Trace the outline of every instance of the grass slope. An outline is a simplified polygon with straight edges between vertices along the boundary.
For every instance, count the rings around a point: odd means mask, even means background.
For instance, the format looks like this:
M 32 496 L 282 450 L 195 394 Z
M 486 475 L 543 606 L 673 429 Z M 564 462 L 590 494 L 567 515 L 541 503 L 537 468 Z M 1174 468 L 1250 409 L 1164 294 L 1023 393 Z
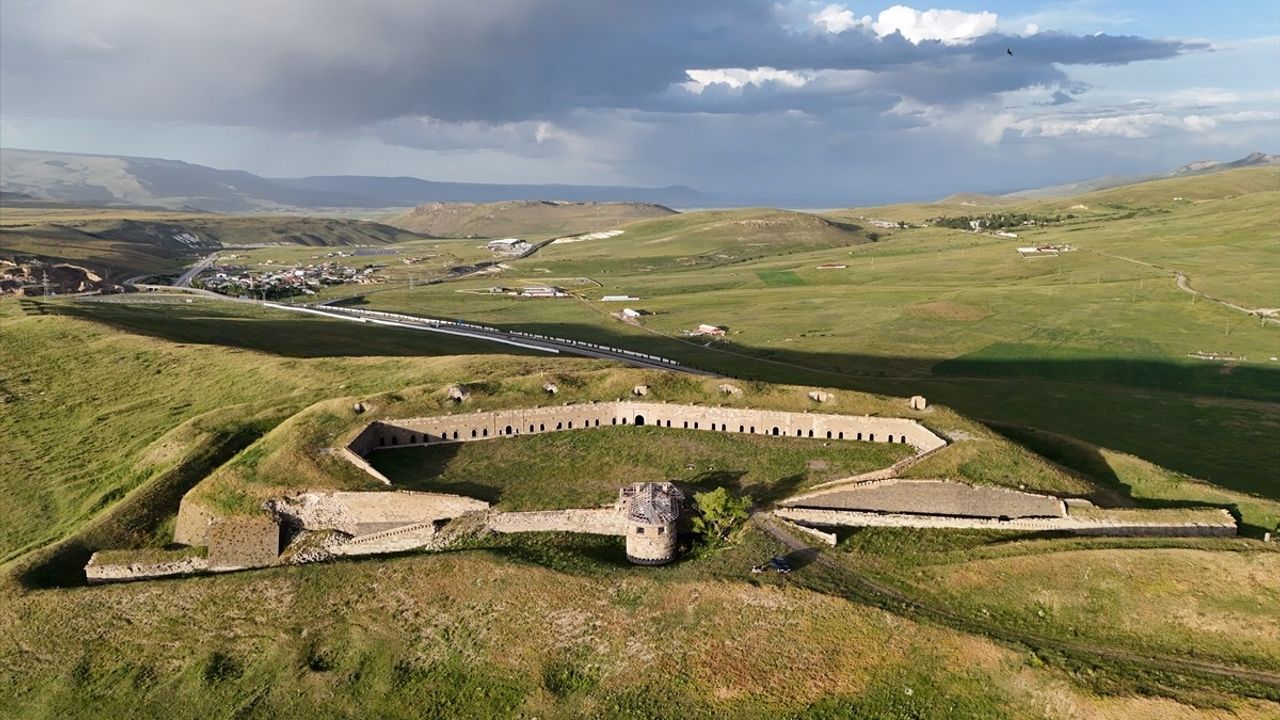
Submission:
M 656 571 L 626 566 L 616 539 L 549 536 L 528 543 L 508 541 L 446 554 L 288 568 L 200 579 L 2 595 L 0 638 L 30 651 L 7 653 L 0 669 L 0 707 L 8 717 L 95 717 L 114 712 L 136 717 L 342 717 L 359 714 L 393 717 L 485 718 L 506 716 L 636 718 L 785 717 L 1051 718 L 1092 717 L 1264 718 L 1278 710 L 1276 704 L 1207 691 L 1183 701 L 1104 689 L 1105 670 L 1086 681 L 1047 667 L 1032 654 L 807 589 L 818 566 L 801 567 L 788 578 L 751 579 L 743 568 L 780 550 L 769 539 L 750 533 L 741 547 Z
M 1062 433 L 1144 458 L 1237 491 L 1280 499 L 1280 488 L 1270 468 L 1280 465 L 1280 447 L 1270 440 L 1280 427 L 1279 327 L 1178 289 L 1173 270 L 1182 271 L 1193 287 L 1246 307 L 1280 307 L 1274 283 L 1280 248 L 1274 241 L 1275 208 L 1280 204 L 1280 170 L 1260 167 L 1164 181 L 1074 198 L 1029 202 L 1002 209 L 1077 214 L 1062 225 L 1021 230 L 1018 240 L 931 227 L 889 231 L 875 243 L 811 216 L 745 211 L 688 214 L 630 225 L 616 238 L 550 246 L 532 258 L 514 264 L 500 276 L 507 284 L 546 277 L 580 277 L 594 282 L 578 301 L 528 301 L 456 292 L 493 285 L 493 280 L 381 292 L 367 299 L 372 308 L 431 314 L 604 342 L 669 356 L 722 374 L 904 395 L 921 393 L 975 417 Z M 856 222 L 859 215 L 916 221 L 942 214 L 974 214 L 974 207 L 926 205 L 851 211 L 835 217 Z M 597 302 L 606 293 L 638 296 L 631 306 L 651 312 L 638 328 L 610 317 L 617 306 Z M 702 322 L 730 327 L 728 338 L 703 349 L 680 336 Z M 1041 243 L 1071 243 L 1080 249 L 1057 257 L 1022 258 L 1015 247 Z M 1202 350 L 1248 358 L 1223 364 L 1189 357 Z M 769 223 L 785 218 L 798 229 L 784 232 Z M 822 263 L 846 264 L 845 270 L 817 270 Z
M 411 332 L 388 334 L 350 323 L 303 319 L 225 304 L 184 304 L 181 309 L 107 305 L 76 305 L 71 310 L 123 327 L 167 327 L 182 335 L 178 343 L 118 332 L 100 324 L 56 315 L 25 315 L 16 301 L 0 302 L 0 434 L 0 493 L 9 519 L 0 526 L 0 559 L 8 559 L 68 533 L 139 485 L 170 467 L 167 431 L 191 419 L 217 409 L 246 403 L 295 411 L 327 395 L 397 387 L 429 377 L 447 377 L 467 365 L 420 356 L 472 351 L 493 352 L 498 346 L 455 342 L 454 338 Z M 484 367 L 484 360 L 471 359 L 476 367 Z
M 25 207 L 8 204 L 0 207 L 0 255 L 34 256 L 49 260 L 79 263 L 104 272 L 109 279 L 117 281 L 136 274 L 156 274 L 177 270 L 196 256 L 225 245 L 285 244 L 319 246 L 382 245 L 425 239 L 422 235 L 386 225 L 359 220 L 284 216 L 233 216 L 113 209 Z
M 483 204 L 463 203 L 431 203 L 417 207 L 400 216 L 388 220 L 389 224 L 416 232 L 443 237 L 516 237 L 543 236 L 549 237 L 604 230 L 633 221 L 675 214 L 673 210 L 659 205 L 644 203 L 580 203 L 537 201 L 507 201 Z

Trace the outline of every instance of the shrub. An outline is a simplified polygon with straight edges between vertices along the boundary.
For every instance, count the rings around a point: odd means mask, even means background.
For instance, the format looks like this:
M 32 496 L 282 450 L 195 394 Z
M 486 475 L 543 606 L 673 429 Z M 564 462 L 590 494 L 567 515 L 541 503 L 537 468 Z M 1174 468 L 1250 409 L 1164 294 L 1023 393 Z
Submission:
M 736 499 L 724 486 L 708 492 L 697 493 L 693 496 L 695 512 L 692 522 L 693 531 L 699 535 L 705 544 L 712 547 L 717 547 L 728 543 L 749 516 L 751 499 L 748 495 Z

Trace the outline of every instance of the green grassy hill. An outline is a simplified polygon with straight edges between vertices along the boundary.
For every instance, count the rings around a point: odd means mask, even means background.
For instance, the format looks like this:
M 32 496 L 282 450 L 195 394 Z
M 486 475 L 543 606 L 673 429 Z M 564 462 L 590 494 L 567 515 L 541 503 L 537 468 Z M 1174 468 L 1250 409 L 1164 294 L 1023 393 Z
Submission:
M 933 227 L 881 231 L 878 242 L 868 242 L 862 233 L 809 215 L 758 210 L 694 213 L 629 225 L 615 238 L 552 245 L 501 273 L 505 282 L 584 277 L 583 302 L 522 300 L 457 292 L 492 285 L 492 281 L 385 291 L 368 297 L 371 307 L 470 319 L 502 326 L 601 341 L 670 356 L 699 367 L 737 376 L 909 395 L 919 392 L 980 418 L 1059 432 L 1142 457 L 1232 488 L 1280 499 L 1280 487 L 1267 469 L 1280 463 L 1280 449 L 1270 440 L 1280 421 L 1280 327 L 1180 289 L 1174 271 L 1183 273 L 1187 285 L 1220 300 L 1251 308 L 1280 308 L 1275 279 L 1280 253 L 1275 237 L 1275 208 L 1280 206 L 1280 170 L 1258 167 L 1111 189 L 1089 196 L 999 207 L 1004 210 L 1077 215 L 1050 226 L 1018 228 L 1018 239 Z M 914 205 L 830 213 L 839 221 L 862 222 L 859 217 L 919 222 L 927 218 L 978 213 L 972 206 Z M 597 301 L 609 293 L 637 296 L 629 305 L 653 313 L 635 327 L 612 318 L 616 305 Z M 692 344 L 680 334 L 702 322 L 731 328 L 726 340 Z M 1017 246 L 1057 243 L 1079 248 L 1057 256 L 1023 258 Z M 1201 351 L 1245 359 L 1216 362 L 1192 357 Z M 846 269 L 818 269 L 823 264 L 847 265 Z
M 506 201 L 484 204 L 462 203 L 431 203 L 417 207 L 402 215 L 388 220 L 389 224 L 416 232 L 442 237 L 500 238 L 505 237 L 550 237 L 605 230 L 632 221 L 675 214 L 673 210 L 659 205 L 644 203 L 581 203 L 538 201 Z
M 1181 178 L 1057 201 L 1022 201 L 999 209 L 1077 216 L 1009 239 L 930 226 L 884 231 L 871 243 L 860 218 L 917 220 L 988 211 L 968 204 L 916 205 L 815 215 L 768 210 L 692 213 L 628 224 L 613 238 L 550 245 L 490 278 L 369 293 L 364 306 L 468 319 L 658 353 L 737 378 L 741 398 L 716 393 L 718 380 L 619 369 L 602 361 L 507 354 L 509 347 L 179 297 L 131 296 L 122 302 L 0 301 L 0 669 L 0 713 L 7 717 L 273 717 L 382 716 L 499 717 L 1093 717 L 1270 718 L 1280 715 L 1278 546 L 1257 539 L 1280 524 L 1280 446 L 1280 328 L 1177 287 L 1175 270 L 1213 298 L 1268 308 L 1280 252 L 1274 237 L 1279 174 L 1260 168 Z M 642 381 L 657 399 L 801 410 L 813 404 L 790 383 L 835 388 L 839 412 L 903 414 L 901 396 L 922 393 L 935 405 L 920 419 L 958 442 L 909 469 L 908 474 L 1087 496 L 1106 507 L 1228 507 L 1241 522 L 1242 539 L 1066 538 L 1009 533 L 866 529 L 841 533 L 836 549 L 792 551 L 753 526 L 733 546 L 659 569 L 629 566 L 616 539 L 561 535 L 477 537 L 450 551 L 103 587 L 79 587 L 83 562 L 94 549 L 165 546 L 183 494 L 225 512 L 259 512 L 261 499 L 292 488 L 371 487 L 371 479 L 322 451 L 369 419 L 450 411 L 441 388 L 459 381 L 474 387 L 467 409 L 546 403 L 545 380 L 561 385 L 555 402 L 622 397 Z M 892 458 L 812 445 L 638 428 L 523 437 L 489 453 L 481 443 L 376 458 L 385 470 L 409 485 L 486 493 L 504 507 L 535 508 L 605 499 L 613 479 L 645 473 L 731 487 L 762 499 Z M 17 223 L 89 227 L 225 222 L 224 218 L 111 209 Z M 530 300 L 461 291 L 553 278 L 579 278 L 577 298 Z M 600 294 L 629 294 L 649 312 L 637 326 L 616 321 Z M 1021 258 L 1018 245 L 1068 242 L 1079 249 L 1055 257 Z M 790 576 L 750 575 L 750 566 L 784 553 L 796 568 Z M 221 232 L 250 239 L 276 219 L 237 218 Z M 709 342 L 680 335 L 701 321 L 729 326 L 727 337 Z M 92 249 L 102 254 L 161 245 L 122 238 Z M 301 234 L 356 231 L 314 219 Z M 451 253 L 417 239 L 384 247 Z M 1198 350 L 1232 354 L 1228 362 L 1188 357 Z M 165 258 L 135 256 L 142 272 Z M 484 255 L 470 240 L 457 256 Z
M 136 274 L 155 274 L 177 270 L 194 257 L 226 245 L 284 244 L 318 246 L 382 245 L 425 239 L 424 235 L 377 223 L 349 219 L 282 216 L 230 216 L 119 209 L 34 206 L 26 207 L 7 204 L 0 209 L 0 255 L 34 256 L 42 259 L 81 264 L 106 273 L 108 279 L 117 281 Z

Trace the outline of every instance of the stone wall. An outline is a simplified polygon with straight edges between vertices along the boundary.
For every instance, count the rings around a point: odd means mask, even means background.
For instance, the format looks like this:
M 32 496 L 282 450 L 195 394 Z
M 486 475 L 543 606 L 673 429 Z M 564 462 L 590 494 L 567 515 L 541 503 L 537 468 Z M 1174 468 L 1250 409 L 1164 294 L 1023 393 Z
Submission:
M 209 527 L 218 517 L 206 508 L 189 499 L 189 494 L 181 500 L 175 524 L 173 541 L 178 544 L 194 546 L 206 546 Z
M 418 418 L 375 421 L 367 426 L 347 447 L 364 457 L 374 450 L 446 442 L 462 442 L 520 435 L 611 426 L 642 425 L 745 434 L 910 444 L 921 454 L 945 446 L 947 442 L 913 419 L 672 404 L 634 401 L 612 401 L 531 408 L 482 411 Z
M 622 516 L 619 521 L 625 523 L 626 541 L 626 556 L 631 562 L 646 565 L 655 565 L 668 563 L 675 557 L 677 540 L 674 523 L 638 523 Z
M 406 525 L 380 532 L 366 535 L 333 545 L 329 549 L 334 555 L 353 556 L 399 552 L 435 546 L 439 533 L 435 522 L 426 522 L 416 524 Z
M 1055 518 L 1001 520 L 989 518 L 960 517 L 802 508 L 781 508 L 773 512 L 778 517 L 798 523 L 827 527 L 898 527 L 1002 530 L 1026 532 L 1060 531 L 1084 535 L 1142 536 L 1235 536 L 1237 529 L 1234 519 L 1226 510 L 1206 511 L 1196 521 L 1180 518 L 1164 522 L 1150 519 L 1150 511 L 1109 511 L 1107 519 Z M 1132 514 L 1132 519 L 1126 519 L 1126 514 Z
M 298 530 L 335 529 L 358 539 L 362 536 L 402 527 L 452 518 L 470 512 L 488 510 L 488 502 L 458 495 L 405 491 L 353 492 L 304 493 L 272 501 L 271 508 L 281 519 Z
M 941 480 L 883 479 L 835 487 L 785 499 L 779 504 L 789 507 L 854 510 L 887 513 L 929 514 L 983 518 L 1066 517 L 1066 505 L 1057 497 L 992 486 L 984 486 Z
M 208 567 L 208 559 L 201 557 L 189 557 L 170 561 L 150 562 L 104 563 L 100 561 L 99 553 L 94 553 L 85 567 L 86 580 L 91 584 L 189 575 L 206 571 Z
M 614 507 L 593 509 L 573 509 L 549 511 L 511 512 L 492 513 L 488 519 L 486 527 L 492 531 L 502 533 L 529 532 L 566 532 L 621 536 L 627 534 L 623 516 Z
M 280 528 L 275 518 L 268 516 L 252 516 L 248 517 L 235 517 L 218 520 L 208 527 L 208 565 L 210 570 L 226 570 L 267 566 L 275 562 L 280 553 Z

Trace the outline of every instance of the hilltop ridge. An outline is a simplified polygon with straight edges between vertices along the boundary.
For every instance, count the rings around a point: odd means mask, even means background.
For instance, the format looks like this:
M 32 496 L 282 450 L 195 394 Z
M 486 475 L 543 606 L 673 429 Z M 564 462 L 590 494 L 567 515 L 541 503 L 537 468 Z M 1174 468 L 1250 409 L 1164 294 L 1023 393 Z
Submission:
M 664 217 L 675 214 L 674 210 L 659 204 L 632 202 L 577 202 L 537 200 L 521 200 L 479 204 L 434 202 L 422 205 L 387 221 L 390 225 L 411 231 L 442 237 L 499 237 L 511 235 L 563 235 L 608 229 L 632 221 Z
M 1188 163 L 1168 172 L 1126 176 L 1106 176 L 1062 184 L 1022 190 L 997 196 L 1004 199 L 1044 199 L 1065 197 L 1171 177 L 1181 177 L 1212 173 L 1241 168 L 1280 165 L 1280 155 L 1270 154 L 1255 151 L 1242 158 L 1232 161 L 1201 160 Z

